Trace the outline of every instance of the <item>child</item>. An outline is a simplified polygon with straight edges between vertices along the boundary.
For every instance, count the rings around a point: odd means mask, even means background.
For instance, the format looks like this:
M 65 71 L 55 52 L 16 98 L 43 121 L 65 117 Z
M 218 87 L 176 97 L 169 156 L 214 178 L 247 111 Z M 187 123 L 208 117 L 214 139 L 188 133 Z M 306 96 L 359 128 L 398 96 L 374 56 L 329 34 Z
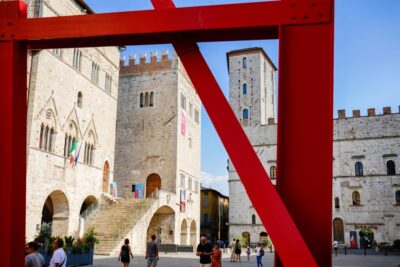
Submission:
M 246 250 L 248 261 L 250 260 L 251 249 L 249 245 L 248 245 Z
M 211 263 L 211 267 L 221 267 L 221 260 L 222 256 L 219 244 L 217 243 L 216 243 L 213 248 L 212 259 Z

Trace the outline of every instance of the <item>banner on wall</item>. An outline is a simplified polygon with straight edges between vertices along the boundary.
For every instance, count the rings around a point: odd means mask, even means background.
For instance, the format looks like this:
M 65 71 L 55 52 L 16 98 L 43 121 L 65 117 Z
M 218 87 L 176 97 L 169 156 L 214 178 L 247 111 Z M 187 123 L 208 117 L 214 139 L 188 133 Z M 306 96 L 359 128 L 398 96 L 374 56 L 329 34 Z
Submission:
M 187 125 L 186 119 L 185 112 L 183 111 L 181 111 L 181 133 L 184 137 L 186 133 L 186 123 Z
M 143 198 L 143 184 L 133 184 L 132 187 L 132 191 L 134 194 L 134 198 L 139 199 L 139 198 Z
M 185 212 L 186 210 L 186 191 L 184 190 L 180 190 L 180 212 Z

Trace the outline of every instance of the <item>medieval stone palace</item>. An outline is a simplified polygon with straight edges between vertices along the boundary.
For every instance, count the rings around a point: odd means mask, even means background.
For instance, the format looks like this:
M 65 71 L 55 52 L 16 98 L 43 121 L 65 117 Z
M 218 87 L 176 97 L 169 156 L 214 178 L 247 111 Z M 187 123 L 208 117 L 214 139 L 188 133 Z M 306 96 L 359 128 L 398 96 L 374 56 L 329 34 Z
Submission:
M 351 116 L 347 116 L 344 110 L 338 111 L 338 118 L 333 121 L 334 131 L 333 180 L 333 197 L 332 201 L 333 209 L 333 239 L 354 247 L 360 247 L 365 239 L 374 239 L 378 242 L 389 242 L 400 238 L 400 115 L 399 111 L 392 113 L 391 108 L 386 107 L 381 114 L 376 114 L 375 109 L 368 109 L 367 116 L 361 116 L 360 110 L 354 110 Z M 263 49 L 259 48 L 243 49 L 227 53 L 229 74 L 230 104 L 274 184 L 276 180 L 276 159 L 277 129 L 275 111 L 275 77 L 277 69 Z M 236 172 L 233 165 L 228 164 L 229 178 L 230 208 L 229 212 L 230 238 L 245 238 L 247 242 L 254 243 L 265 239 L 267 233 L 250 201 Z M 309 169 L 312 171 L 312 162 Z
M 134 246 L 134 253 L 143 254 L 150 235 L 156 234 L 160 244 L 190 246 L 197 244 L 200 231 L 200 154 L 201 106 L 200 101 L 179 59 L 166 51 L 159 57 L 153 52 L 148 60 L 144 54 L 137 60 L 132 56 L 127 64 L 120 60 L 120 47 L 33 50 L 29 56 L 28 80 L 29 106 L 28 110 L 27 191 L 26 240 L 31 240 L 37 235 L 44 223 L 51 225 L 53 236 L 80 235 L 93 226 L 100 242 L 95 248 L 95 253 L 109 255 L 117 252 L 125 238 L 130 238 Z M 30 17 L 79 15 L 94 12 L 82 0 L 48 1 L 28 1 Z

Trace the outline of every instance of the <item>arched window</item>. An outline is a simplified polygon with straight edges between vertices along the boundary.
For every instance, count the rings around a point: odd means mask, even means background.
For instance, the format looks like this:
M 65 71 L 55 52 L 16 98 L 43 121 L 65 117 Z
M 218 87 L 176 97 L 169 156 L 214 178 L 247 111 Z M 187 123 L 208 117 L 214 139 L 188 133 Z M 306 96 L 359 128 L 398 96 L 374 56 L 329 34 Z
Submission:
M 45 129 L 44 144 L 44 150 L 48 150 L 49 134 L 49 128 L 47 125 Z
M 145 101 L 144 106 L 147 107 L 149 106 L 149 93 L 146 92 L 145 95 Z
M 397 190 L 395 193 L 395 195 L 396 205 L 400 205 L 400 190 Z
M 338 209 L 340 208 L 340 202 L 338 197 L 335 197 L 335 208 Z
M 76 135 L 77 137 L 77 130 L 76 125 L 72 120 L 69 124 L 67 130 L 66 128 L 66 132 L 64 142 L 64 157 L 66 158 L 70 156 L 71 149 L 74 143 L 75 143 L 75 147 L 77 143 Z
M 256 224 L 256 217 L 253 213 L 252 218 L 252 224 Z
M 150 104 L 149 104 L 151 108 L 153 106 L 154 102 L 154 92 L 151 92 L 150 95 Z
M 358 176 L 363 176 L 363 164 L 360 162 L 356 162 L 355 165 L 355 175 Z
M 39 139 L 39 149 L 43 149 L 44 146 L 43 145 L 44 132 L 45 128 L 43 124 L 41 124 L 40 134 Z
M 276 177 L 276 167 L 275 166 L 271 166 L 270 169 L 270 177 L 271 179 L 275 179 Z
M 386 164 L 387 170 L 387 175 L 394 175 L 396 174 L 395 165 L 394 161 L 393 160 L 389 160 L 389 162 L 388 160 Z
M 360 197 L 360 193 L 358 191 L 354 191 L 352 194 L 352 202 L 354 206 L 358 206 L 361 205 Z
M 245 82 L 243 85 L 243 95 L 247 95 L 247 85 Z
M 248 109 L 244 109 L 243 112 L 243 119 L 247 120 L 249 116 L 249 114 Z
M 244 57 L 243 60 L 242 64 L 243 62 L 243 69 L 246 69 L 247 67 L 247 59 L 248 58 Z
M 143 107 L 144 105 L 144 94 L 142 93 L 140 93 L 140 107 Z
M 77 101 L 77 106 L 80 108 L 82 108 L 83 98 L 82 92 L 78 92 Z

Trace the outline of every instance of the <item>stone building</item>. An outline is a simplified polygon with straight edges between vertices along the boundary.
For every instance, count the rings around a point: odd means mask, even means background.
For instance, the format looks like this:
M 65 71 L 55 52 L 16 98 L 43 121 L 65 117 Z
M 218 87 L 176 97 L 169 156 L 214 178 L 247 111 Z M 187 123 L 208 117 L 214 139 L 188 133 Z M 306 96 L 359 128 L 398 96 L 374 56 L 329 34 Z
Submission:
M 42 222 L 51 223 L 54 236 L 61 236 L 83 232 L 83 219 L 92 205 L 97 203 L 103 193 L 108 194 L 113 177 L 114 149 L 116 127 L 119 61 L 119 47 L 59 49 L 32 51 L 29 60 L 28 112 L 27 153 L 27 186 L 26 237 L 30 241 L 39 230 Z M 44 17 L 64 15 L 76 15 L 94 12 L 82 0 L 48 1 L 28 1 L 28 13 L 30 17 Z
M 368 116 L 360 116 L 360 110 L 355 110 L 352 117 L 346 117 L 344 110 L 339 111 L 339 117 L 333 121 L 334 126 L 333 193 L 333 219 L 332 223 L 334 239 L 355 247 L 361 247 L 365 238 L 371 239 L 372 235 L 377 242 L 390 242 L 400 238 L 400 179 L 399 172 L 400 158 L 400 114 L 391 112 L 390 108 L 384 108 L 383 114 L 375 115 L 375 109 L 368 109 Z M 276 151 L 277 127 L 274 114 L 275 74 L 276 68 L 261 48 L 246 49 L 234 51 L 227 53 L 230 87 L 230 103 L 273 183 L 276 183 Z M 229 215 L 230 239 L 244 236 L 249 237 L 251 244 L 266 238 L 267 233 L 250 201 L 236 172 L 233 165 L 229 164 L 228 168 L 229 174 L 230 206 Z M 367 237 L 364 232 L 369 232 Z
M 212 244 L 213 243 L 218 240 L 228 241 L 229 224 L 228 226 L 229 216 L 229 197 L 226 196 L 215 190 L 211 188 L 201 187 L 201 209 L 200 213 L 201 223 L 201 234 L 205 234 Z
M 166 50 L 159 59 L 156 53 L 151 53 L 149 63 L 145 55 L 141 55 L 137 63 L 134 56 L 130 57 L 128 65 L 121 62 L 120 73 L 115 168 L 115 178 L 120 196 L 129 199 L 141 198 L 150 199 L 156 199 L 155 203 L 150 205 L 155 209 L 148 213 L 148 221 L 143 221 L 141 233 L 147 233 L 137 242 L 143 244 L 152 234 L 156 234 L 159 242 L 165 244 L 187 245 L 191 246 L 197 243 L 200 230 L 199 216 L 200 212 L 200 131 L 201 127 L 200 114 L 201 102 L 180 61 L 175 55 L 170 58 Z

